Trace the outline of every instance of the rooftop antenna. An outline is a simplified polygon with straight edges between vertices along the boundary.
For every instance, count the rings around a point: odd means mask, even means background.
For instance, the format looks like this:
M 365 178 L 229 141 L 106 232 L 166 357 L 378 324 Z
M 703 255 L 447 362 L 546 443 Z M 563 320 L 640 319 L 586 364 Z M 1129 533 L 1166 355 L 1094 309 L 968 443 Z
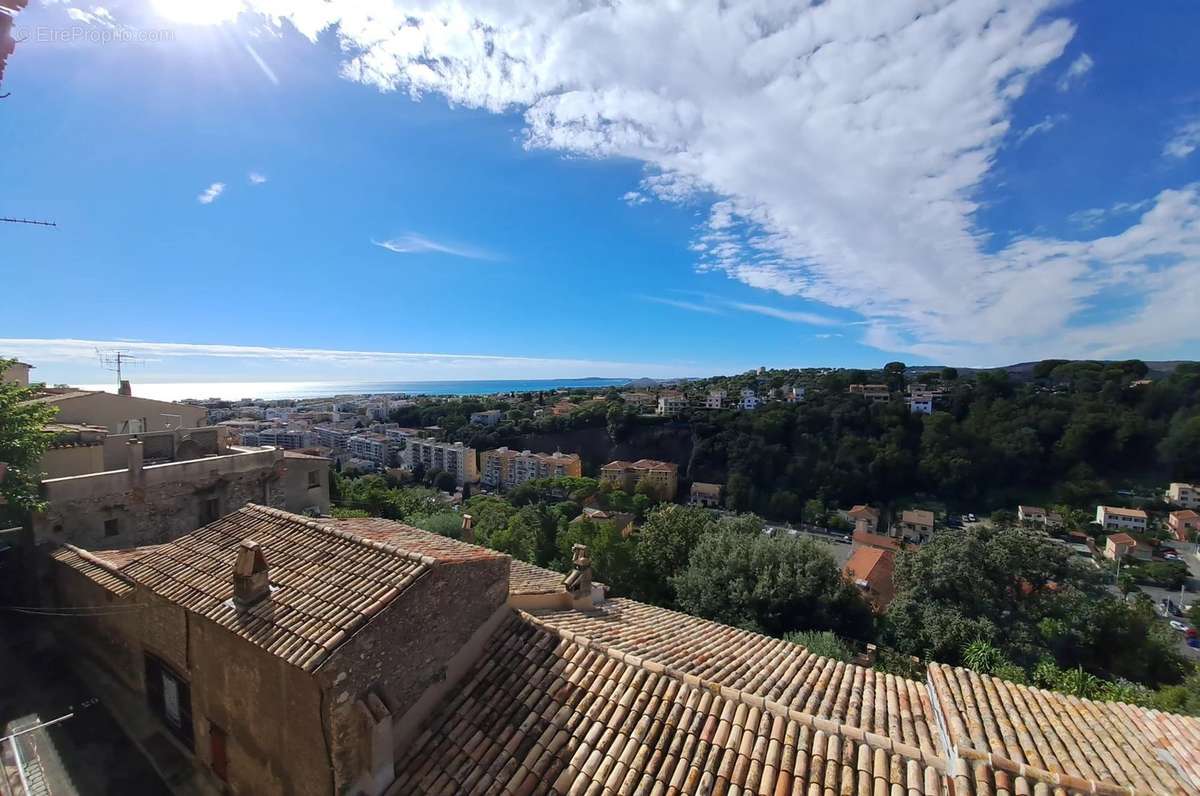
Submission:
M 144 364 L 144 360 L 133 356 L 128 352 L 120 350 L 105 351 L 97 348 L 96 352 L 102 368 L 116 372 L 118 391 L 121 387 L 123 379 L 123 368 L 128 366 Z
M 22 224 L 49 227 L 57 227 L 56 222 L 0 216 L 0 222 L 5 223 Z

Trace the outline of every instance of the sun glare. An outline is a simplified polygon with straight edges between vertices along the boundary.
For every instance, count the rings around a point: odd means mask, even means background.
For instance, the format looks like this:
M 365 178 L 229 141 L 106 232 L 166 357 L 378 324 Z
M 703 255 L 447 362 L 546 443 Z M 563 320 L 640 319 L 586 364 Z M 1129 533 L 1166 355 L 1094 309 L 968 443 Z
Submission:
M 153 7 L 158 14 L 165 18 L 178 23 L 200 25 L 212 25 L 234 20 L 244 7 L 242 0 L 152 0 Z

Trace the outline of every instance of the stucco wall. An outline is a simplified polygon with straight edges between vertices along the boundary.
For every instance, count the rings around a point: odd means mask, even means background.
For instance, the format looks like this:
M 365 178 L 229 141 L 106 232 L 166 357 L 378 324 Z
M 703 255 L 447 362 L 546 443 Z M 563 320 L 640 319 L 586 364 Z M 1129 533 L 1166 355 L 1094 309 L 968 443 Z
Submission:
M 284 468 L 281 451 L 269 450 L 144 467 L 140 479 L 123 469 L 65 479 L 44 480 L 41 491 L 48 502 L 47 510 L 34 515 L 32 525 L 36 544 L 68 542 L 93 551 L 165 542 L 201 527 L 205 500 L 218 498 L 220 515 L 227 514 L 250 502 L 283 508 L 285 499 L 283 484 Z M 117 519 L 117 534 L 105 535 L 105 520 Z
M 170 427 L 195 427 L 205 424 L 207 412 L 204 408 L 102 392 L 98 392 L 53 403 L 60 410 L 53 420 L 63 423 L 86 423 L 105 426 L 114 434 L 123 431 L 121 424 L 130 419 L 146 419 L 146 431 L 160 431 Z
M 437 564 L 380 613 L 367 626 L 341 646 L 319 671 L 320 682 L 328 690 L 327 719 L 333 751 L 333 759 L 339 793 L 368 770 L 369 736 L 365 720 L 354 704 L 373 690 L 398 721 L 414 706 L 427 688 L 446 679 L 448 663 L 480 627 L 484 625 L 507 600 L 509 567 L 508 558 L 488 558 L 474 561 Z
M 286 456 L 284 462 L 287 471 L 284 478 L 285 508 L 293 513 L 304 513 L 310 508 L 315 508 L 320 515 L 329 515 L 331 506 L 329 481 L 330 461 L 326 459 Z M 316 473 L 316 485 L 310 485 L 309 474 Z
M 44 478 L 57 478 L 88 473 L 98 472 L 104 469 L 104 449 L 101 444 L 81 445 L 48 448 L 43 455 L 39 465 Z

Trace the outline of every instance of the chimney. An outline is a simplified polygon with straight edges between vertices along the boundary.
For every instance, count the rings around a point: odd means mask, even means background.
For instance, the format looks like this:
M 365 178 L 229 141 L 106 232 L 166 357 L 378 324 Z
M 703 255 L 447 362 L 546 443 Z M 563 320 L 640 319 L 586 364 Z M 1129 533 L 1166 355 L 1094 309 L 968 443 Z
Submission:
M 474 519 L 472 514 L 462 514 L 462 541 L 474 544 L 475 536 L 473 528 L 474 524 Z
M 126 442 L 127 454 L 127 467 L 130 480 L 134 482 L 140 482 L 143 477 L 143 463 L 144 457 L 143 444 L 140 440 L 135 438 Z
M 581 610 L 589 610 L 594 607 L 591 560 L 589 548 L 582 544 L 574 544 L 572 550 L 574 569 L 564 579 L 565 589 L 572 595 L 574 608 Z
M 118 394 L 126 397 L 132 396 L 131 386 L 129 380 L 122 379 L 119 385 Z
M 242 540 L 239 546 L 233 574 L 234 595 L 233 602 L 239 608 L 247 610 L 270 596 L 269 569 L 260 546 L 252 540 Z

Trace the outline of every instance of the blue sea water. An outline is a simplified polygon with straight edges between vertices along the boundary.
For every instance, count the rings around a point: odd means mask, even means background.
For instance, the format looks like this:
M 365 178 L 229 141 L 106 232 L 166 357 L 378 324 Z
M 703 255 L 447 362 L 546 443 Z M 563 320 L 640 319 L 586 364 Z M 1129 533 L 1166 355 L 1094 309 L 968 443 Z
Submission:
M 631 379 L 621 378 L 585 378 L 579 379 L 480 380 L 444 381 L 342 382 L 212 382 L 134 383 L 134 396 L 169 401 L 192 399 L 216 399 L 234 401 L 242 399 L 259 399 L 268 400 L 318 398 L 342 395 L 381 394 L 426 395 L 484 395 L 512 392 L 532 392 L 568 388 L 598 388 L 626 385 Z M 84 389 L 114 391 L 114 384 L 99 385 L 78 385 Z

